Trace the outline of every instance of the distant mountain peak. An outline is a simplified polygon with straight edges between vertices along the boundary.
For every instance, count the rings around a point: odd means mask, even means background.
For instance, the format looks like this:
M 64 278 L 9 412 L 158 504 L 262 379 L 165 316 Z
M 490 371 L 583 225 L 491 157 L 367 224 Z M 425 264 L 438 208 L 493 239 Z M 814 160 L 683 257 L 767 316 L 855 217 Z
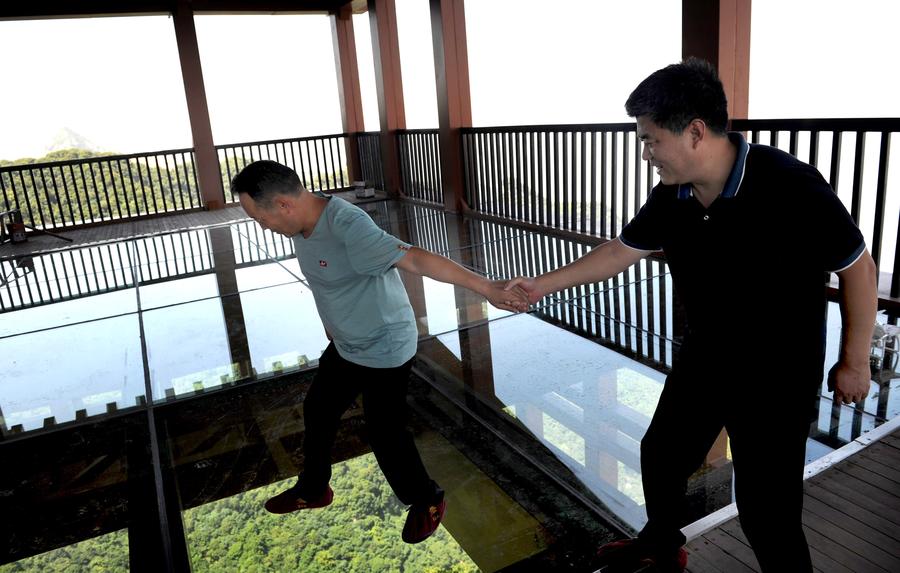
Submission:
M 91 141 L 82 135 L 67 127 L 62 127 L 53 138 L 51 142 L 46 148 L 46 153 L 50 153 L 56 151 L 66 149 L 79 149 L 91 151 L 99 151 L 99 148 Z

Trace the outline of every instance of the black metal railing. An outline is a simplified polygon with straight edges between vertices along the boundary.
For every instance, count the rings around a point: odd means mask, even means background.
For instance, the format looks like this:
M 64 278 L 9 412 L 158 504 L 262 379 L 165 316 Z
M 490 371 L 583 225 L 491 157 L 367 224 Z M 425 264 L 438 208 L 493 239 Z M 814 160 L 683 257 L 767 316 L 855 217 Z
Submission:
M 673 354 L 673 291 L 669 271 L 664 261 L 648 257 L 624 272 L 603 282 L 577 286 L 547 296 L 536 306 L 538 315 L 596 339 L 602 343 L 659 369 L 665 370 L 671 367 Z M 538 276 L 570 263 L 592 250 L 590 244 L 549 234 L 522 231 L 506 225 L 484 220 L 472 221 L 480 227 L 469 232 L 485 241 L 478 247 L 487 275 L 496 278 L 519 276 Z
M 732 129 L 748 133 L 748 140 L 781 148 L 818 169 L 844 201 L 854 220 L 863 232 L 872 255 L 879 269 L 893 268 L 889 296 L 900 297 L 900 225 L 896 224 L 900 216 L 900 209 L 896 201 L 889 205 L 888 197 L 900 197 L 900 182 L 889 182 L 890 145 L 893 134 L 900 131 L 900 118 L 843 119 L 732 120 Z M 890 265 L 891 252 L 894 260 Z M 877 154 L 871 152 L 877 148 Z
M 156 283 L 186 278 L 213 272 L 215 267 L 213 251 L 207 229 L 194 229 L 90 246 L 15 258 L 0 259 L 0 314 L 40 306 L 84 298 Z M 254 221 L 232 223 L 235 263 L 242 268 L 295 257 L 291 239 L 261 229 Z
M 669 271 L 664 261 L 654 258 L 647 258 L 622 273 L 603 282 L 573 287 L 545 297 L 535 306 L 537 316 L 593 338 L 604 344 L 660 370 L 668 370 L 672 364 L 674 337 L 674 295 Z M 516 226 L 483 219 L 470 218 L 464 221 L 466 228 L 463 233 L 473 269 L 493 279 L 540 275 L 565 265 L 586 254 L 597 241 L 583 241 L 554 234 L 528 231 Z M 447 222 L 441 211 L 435 208 L 406 203 L 404 217 L 409 223 L 409 240 L 415 245 L 453 257 L 455 249 L 451 240 Z
M 350 186 L 346 154 L 346 134 L 333 134 L 319 136 L 240 143 L 216 146 L 225 194 L 226 202 L 237 202 L 238 198 L 231 192 L 230 183 L 233 177 L 247 164 L 260 159 L 273 160 L 293 168 L 298 174 L 305 187 L 310 190 L 328 191 L 345 188 Z
M 356 134 L 360 163 L 361 177 L 368 185 L 372 185 L 379 189 L 384 190 L 385 186 L 384 181 L 382 153 L 381 152 L 381 136 L 380 132 L 361 132 Z
M 444 205 L 443 192 L 440 167 L 438 129 L 420 129 L 418 130 L 399 130 L 397 134 L 399 155 L 402 191 L 405 195 L 418 200 L 437 205 Z
M 648 165 L 642 165 L 634 123 L 614 124 L 522 126 L 462 129 L 462 143 L 466 174 L 466 198 L 469 206 L 478 211 L 506 218 L 595 236 L 614 237 L 635 214 L 646 199 L 654 177 Z
M 633 123 L 495 127 L 463 129 L 462 149 L 465 161 L 466 201 L 474 210 L 503 218 L 607 238 L 614 238 L 643 205 L 657 178 L 648 164 L 641 160 L 641 148 Z M 750 142 L 778 146 L 820 169 L 841 197 L 862 231 L 880 270 L 892 269 L 889 291 L 891 297 L 900 297 L 900 230 L 896 227 L 900 206 L 888 198 L 898 196 L 898 182 L 888 182 L 891 137 L 900 129 L 900 118 L 874 119 L 734 120 L 731 129 L 748 132 Z
M 131 244 L 118 242 L 13 259 L 0 260 L 0 270 L 4 279 L 0 282 L 0 314 L 22 309 L 108 293 L 134 287 L 133 260 L 134 255 Z
M 409 235 L 402 238 L 417 246 L 449 257 L 453 248 L 459 248 L 458 243 L 452 248 L 448 232 L 447 223 L 442 209 L 410 202 L 406 202 L 400 205 L 401 215 L 408 223 L 408 229 Z
M 124 220 L 162 213 L 198 208 L 201 204 L 192 148 L 125 155 L 111 155 L 45 163 L 14 165 L 0 168 L 0 192 L 3 198 L 3 210 L 19 209 L 27 225 L 43 229 L 70 227 L 84 224 Z

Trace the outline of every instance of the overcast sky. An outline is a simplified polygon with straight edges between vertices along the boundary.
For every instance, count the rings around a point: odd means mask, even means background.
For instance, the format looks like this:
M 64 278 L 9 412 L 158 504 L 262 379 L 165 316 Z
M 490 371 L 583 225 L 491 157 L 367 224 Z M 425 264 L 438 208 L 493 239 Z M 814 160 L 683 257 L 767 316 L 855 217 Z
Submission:
M 0 94 L 0 159 L 40 154 L 60 128 L 69 127 L 103 149 L 130 152 L 192 146 L 172 24 L 169 16 L 146 17 L 0 22 L 0 57 L 5 76 Z M 633 86 L 650 72 L 680 58 L 680 2 L 657 0 L 633 2 L 560 1 L 548 12 L 547 3 L 534 0 L 468 1 L 466 11 L 474 125 L 492 125 L 628 121 L 621 106 Z M 756 117 L 900 116 L 900 76 L 896 72 L 896 23 L 900 21 L 900 3 L 889 0 L 793 0 L 753 0 L 750 115 Z M 341 132 L 329 18 L 322 16 L 197 16 L 197 29 L 215 140 L 222 143 Z M 428 4 L 425 0 L 396 0 L 408 128 L 437 127 Z M 378 128 L 367 14 L 354 17 L 367 129 Z

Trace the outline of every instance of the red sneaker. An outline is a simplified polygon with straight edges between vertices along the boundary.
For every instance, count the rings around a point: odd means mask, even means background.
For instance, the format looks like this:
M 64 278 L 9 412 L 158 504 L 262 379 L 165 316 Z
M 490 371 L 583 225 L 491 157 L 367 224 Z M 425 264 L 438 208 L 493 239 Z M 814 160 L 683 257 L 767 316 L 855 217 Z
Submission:
M 404 542 L 412 544 L 418 543 L 425 540 L 435 532 L 442 520 L 446 507 L 446 500 L 443 499 L 435 505 L 426 506 L 424 505 L 414 505 L 409 508 L 407 518 L 402 533 L 402 538 Z
M 682 573 L 687 565 L 687 553 L 683 547 L 670 551 L 660 551 L 635 538 L 616 541 L 604 545 L 597 551 L 597 556 L 610 566 L 617 567 L 651 567 L 650 571 L 662 573 Z
M 328 486 L 325 492 L 317 498 L 307 500 L 298 496 L 297 491 L 297 485 L 283 492 L 282 492 L 266 501 L 265 508 L 268 512 L 275 514 L 284 514 L 299 510 L 320 508 L 328 506 L 332 503 L 334 494 L 332 489 Z

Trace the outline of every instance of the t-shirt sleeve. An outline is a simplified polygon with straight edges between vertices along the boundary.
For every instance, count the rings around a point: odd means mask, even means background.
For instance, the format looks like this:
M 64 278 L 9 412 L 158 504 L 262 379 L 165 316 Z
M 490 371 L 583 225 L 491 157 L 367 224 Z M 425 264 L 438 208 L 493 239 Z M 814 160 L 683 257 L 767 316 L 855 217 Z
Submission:
M 345 242 L 350 263 L 354 270 L 359 273 L 373 276 L 385 273 L 401 259 L 410 247 L 409 244 L 389 234 L 377 226 L 373 220 L 362 210 L 354 207 L 345 210 L 339 217 L 337 221 L 343 230 L 343 237 Z
M 651 193 L 647 200 L 632 220 L 624 227 L 619 236 L 620 240 L 626 245 L 637 250 L 652 251 L 662 250 L 663 233 L 665 221 L 661 194 L 656 187 Z
M 811 195 L 808 199 L 812 245 L 821 262 L 823 271 L 838 272 L 852 265 L 866 249 L 864 237 L 838 196 L 831 187 L 817 171 L 805 170 L 800 176 L 800 184 L 807 187 Z

